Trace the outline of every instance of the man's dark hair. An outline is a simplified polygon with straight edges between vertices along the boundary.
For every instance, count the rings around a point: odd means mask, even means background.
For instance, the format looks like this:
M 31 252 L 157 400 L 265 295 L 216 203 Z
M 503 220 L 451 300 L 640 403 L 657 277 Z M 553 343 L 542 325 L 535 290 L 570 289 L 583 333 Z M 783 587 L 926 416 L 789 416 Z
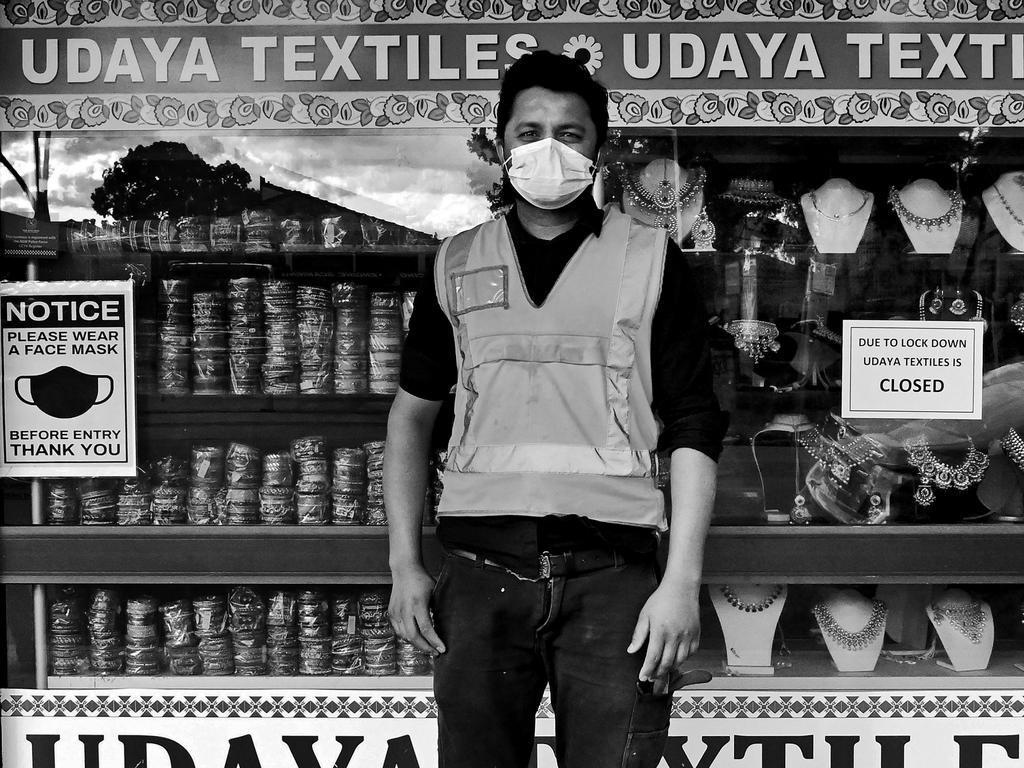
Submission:
M 605 142 L 608 127 L 607 90 L 592 77 L 584 65 L 567 56 L 544 50 L 538 50 L 526 54 L 516 61 L 505 73 L 502 81 L 496 115 L 498 139 L 503 139 L 505 129 L 510 118 L 515 100 L 519 93 L 533 87 L 542 87 L 555 92 L 577 94 L 586 102 L 597 131 L 598 147 Z

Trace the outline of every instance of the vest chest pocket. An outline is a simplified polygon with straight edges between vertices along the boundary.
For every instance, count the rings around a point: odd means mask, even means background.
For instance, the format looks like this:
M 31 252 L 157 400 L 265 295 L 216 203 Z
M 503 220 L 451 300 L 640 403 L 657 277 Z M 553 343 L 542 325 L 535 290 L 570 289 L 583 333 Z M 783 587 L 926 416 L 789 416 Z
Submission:
M 450 310 L 455 317 L 474 311 L 493 308 L 508 309 L 508 266 L 497 265 L 452 273 L 450 277 Z

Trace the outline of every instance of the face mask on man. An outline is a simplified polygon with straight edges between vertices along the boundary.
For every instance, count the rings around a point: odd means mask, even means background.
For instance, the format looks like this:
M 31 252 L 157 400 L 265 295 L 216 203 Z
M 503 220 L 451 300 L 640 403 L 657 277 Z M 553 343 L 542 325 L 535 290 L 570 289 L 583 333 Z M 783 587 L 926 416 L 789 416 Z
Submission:
M 580 196 L 594 181 L 596 166 L 592 160 L 552 137 L 513 148 L 504 163 L 511 184 L 527 202 L 541 209 L 552 210 L 564 207 Z

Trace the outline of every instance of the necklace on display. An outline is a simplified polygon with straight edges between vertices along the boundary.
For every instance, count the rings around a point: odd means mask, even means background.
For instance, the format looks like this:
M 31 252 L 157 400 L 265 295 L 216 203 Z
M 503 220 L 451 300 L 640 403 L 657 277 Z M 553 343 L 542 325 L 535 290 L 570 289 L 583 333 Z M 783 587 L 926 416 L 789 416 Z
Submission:
M 981 644 L 986 623 L 986 615 L 980 602 L 973 599 L 970 603 L 944 606 L 932 605 L 931 607 L 935 624 L 939 625 L 947 622 L 973 644 Z
M 817 213 L 832 221 L 837 222 L 854 217 L 863 210 L 871 198 L 867 192 L 859 190 L 863 197 L 861 204 L 855 209 L 847 213 L 837 214 L 833 214 L 823 211 L 819 206 L 818 199 L 814 191 L 809 192 L 809 196 L 812 206 Z
M 762 612 L 771 606 L 778 598 L 782 593 L 784 588 L 782 584 L 773 586 L 772 591 L 758 602 L 750 603 L 742 601 L 729 584 L 721 586 L 720 590 L 729 605 L 741 611 L 751 613 Z
M 905 447 L 910 465 L 917 469 L 919 474 L 919 484 L 913 495 L 916 502 L 922 506 L 927 507 L 934 503 L 936 497 L 932 484 L 942 490 L 953 488 L 963 491 L 976 484 L 981 482 L 989 465 L 989 456 L 977 450 L 972 439 L 968 437 L 968 450 L 963 460 L 957 465 L 951 465 L 938 459 L 922 436 L 905 441 Z
M 822 632 L 832 639 L 843 649 L 849 651 L 856 651 L 868 647 L 879 635 L 884 630 L 887 614 L 886 605 L 881 601 L 873 599 L 871 615 L 863 628 L 856 631 L 849 631 L 840 626 L 824 602 L 818 603 L 812 610 Z
M 964 200 L 960 192 L 955 189 L 947 193 L 950 201 L 950 208 L 940 216 L 931 218 L 918 216 L 907 209 L 898 190 L 893 185 L 890 189 L 888 200 L 893 209 L 902 220 L 919 230 L 923 228 L 929 231 L 936 229 L 943 229 L 949 227 L 955 219 L 961 215 L 964 204 Z
M 649 190 L 640 178 L 641 174 L 627 175 L 624 179 L 624 186 L 629 193 L 635 205 L 655 220 L 655 226 L 668 230 L 671 236 L 677 235 L 677 211 L 686 208 L 703 188 L 706 176 L 705 170 L 699 166 L 694 169 L 692 178 L 676 191 L 674 187 L 674 182 L 668 178 L 666 166 L 663 178 L 658 184 L 657 192 Z
M 1024 230 L 1024 220 L 1012 207 L 1009 202 L 998 187 L 998 184 L 994 184 L 992 187 L 1004 208 L 1016 224 Z M 1019 179 L 1024 178 L 1024 174 L 1017 177 L 1019 184 Z

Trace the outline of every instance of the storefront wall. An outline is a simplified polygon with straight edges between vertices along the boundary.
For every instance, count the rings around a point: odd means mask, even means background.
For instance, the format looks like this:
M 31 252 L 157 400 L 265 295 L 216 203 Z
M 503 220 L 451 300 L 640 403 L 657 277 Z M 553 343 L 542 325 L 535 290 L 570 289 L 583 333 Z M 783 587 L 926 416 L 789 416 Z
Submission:
M 575 56 L 608 88 L 612 134 L 597 197 L 676 233 L 711 316 L 716 392 L 731 415 L 705 572 L 704 646 L 693 664 L 716 673 L 713 682 L 678 694 L 664 766 L 1012 766 L 1020 763 L 1024 512 L 1024 445 L 1016 449 L 1009 429 L 1024 429 L 1024 266 L 1023 37 L 1016 0 L 895 2 L 872 0 L 617 0 L 357 0 L 4 0 L 0 28 L 0 149 L 24 161 L 37 147 L 48 157 L 53 225 L 37 180 L 21 166 L 34 201 L 3 179 L 4 278 L 43 283 L 3 286 L 5 308 L 22 296 L 129 293 L 125 334 L 3 318 L 5 419 L 42 410 L 42 373 L 64 363 L 110 377 L 110 360 L 70 363 L 23 333 L 88 333 L 96 355 L 115 339 L 134 343 L 128 368 L 84 406 L 98 425 L 47 414 L 72 430 L 108 427 L 102 408 L 134 400 L 138 416 L 102 442 L 137 450 L 141 482 L 111 486 L 52 434 L 12 437 L 5 420 L 3 564 L 10 645 L 23 664 L 9 661 L 2 706 L 4 763 L 17 766 L 134 765 L 142 757 L 162 766 L 435 766 L 436 711 L 424 662 L 385 648 L 354 653 L 343 637 L 371 638 L 388 579 L 384 506 L 371 497 L 394 373 L 400 322 L 439 239 L 489 218 L 502 202 L 492 140 L 499 73 L 524 52 L 538 47 Z M 214 659 L 170 642 L 174 622 L 147 609 L 146 592 L 163 607 L 188 602 L 202 624 L 201 601 L 219 595 L 224 626 L 259 600 L 270 635 L 281 600 L 318 603 L 331 645 L 281 655 L 226 653 L 237 674 L 213 678 Z M 202 208 L 203 183 L 147 209 L 120 191 L 196 157 L 209 169 L 227 158 L 248 178 Z M 267 481 L 268 453 L 311 450 L 307 435 L 321 435 L 333 498 L 286 456 L 288 482 Z M 104 185 L 101 170 L 158 141 L 175 144 L 140 170 Z M 254 486 L 298 488 L 306 504 L 280 519 Z M 80 201 L 106 185 L 109 216 L 65 216 L 77 185 Z M 120 611 L 152 625 L 160 652 L 134 651 Z M 537 765 L 553 767 L 551 710 L 539 711 Z M 857 609 L 885 609 L 871 643 L 859 643 Z M 852 648 L 837 642 L 821 607 L 844 610 Z M 109 617 L 112 654 L 78 632 Z M 346 484 L 345 462 L 357 455 L 370 476 L 357 493 Z M 982 617 L 952 635 L 935 607 Z M 202 482 L 227 445 L 240 446 L 215 483 Z M 759 631 L 744 620 L 772 615 L 759 647 L 735 647 Z M 297 323 L 294 337 L 270 328 L 275 310 Z M 680 202 L 666 213 L 655 199 L 665 185 Z M 261 471 L 262 481 L 232 483 L 230 472 Z M 71 654 L 57 647 L 61 632 L 82 644 Z M 439 550 L 427 531 L 426 559 L 435 564 Z M 854 206 L 827 196 L 854 190 Z M 238 328 L 262 341 L 244 346 Z

